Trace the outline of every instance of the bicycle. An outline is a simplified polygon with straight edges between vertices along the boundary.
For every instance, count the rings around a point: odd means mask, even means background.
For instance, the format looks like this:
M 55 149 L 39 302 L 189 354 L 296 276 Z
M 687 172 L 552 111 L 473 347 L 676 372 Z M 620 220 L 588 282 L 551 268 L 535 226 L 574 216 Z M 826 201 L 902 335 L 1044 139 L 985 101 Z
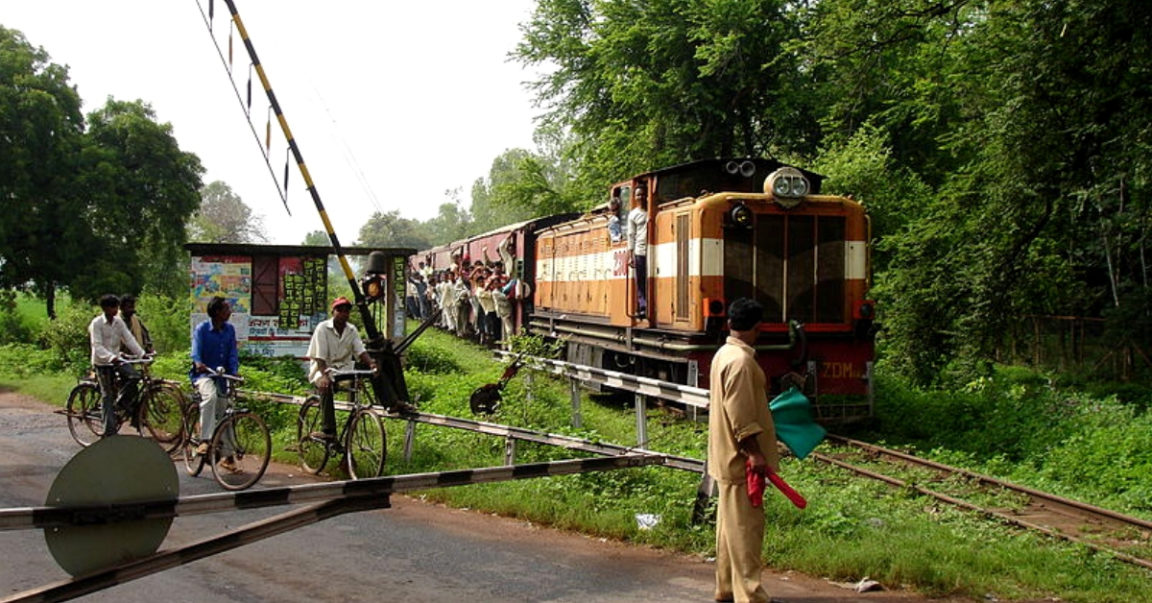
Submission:
M 353 479 L 382 476 L 386 458 L 386 433 L 380 417 L 373 409 L 374 397 L 366 379 L 374 373 L 370 370 L 337 371 L 328 368 L 328 374 L 335 385 L 335 378 L 350 377 L 352 382 L 348 388 L 350 408 L 339 435 L 334 441 L 312 435 L 321 431 L 322 421 L 321 401 L 318 395 L 309 395 L 300 409 L 297 425 L 298 452 L 304 469 L 317 475 L 323 470 L 331 455 L 342 455 L 344 464 Z
M 269 431 L 264 421 L 258 414 L 236 405 L 236 387 L 245 380 L 241 377 L 226 374 L 222 366 L 205 374 L 210 377 L 221 379 L 220 402 L 224 404 L 223 416 L 214 428 L 209 444 L 207 454 L 200 454 L 197 450 L 201 443 L 199 424 L 200 418 L 200 392 L 194 391 L 193 402 L 187 405 L 184 415 L 184 429 L 188 436 L 184 440 L 183 454 L 186 470 L 192 476 L 198 476 L 207 462 L 211 467 L 214 479 L 226 490 L 241 490 L 252 486 L 264 475 L 271 457 L 271 441 Z
M 182 391 L 173 383 L 151 376 L 149 366 L 154 359 L 151 355 L 136 359 L 125 359 L 124 363 L 141 365 L 141 380 L 138 397 L 134 409 L 116 407 L 117 425 L 133 420 L 133 426 L 142 437 L 146 434 L 170 454 L 178 449 L 183 441 L 183 413 L 186 402 Z M 85 448 L 104 435 L 103 398 L 98 380 L 91 371 L 70 392 L 65 409 L 70 433 L 75 441 Z M 111 393 L 114 400 L 118 394 L 119 380 L 114 380 L 115 391 Z

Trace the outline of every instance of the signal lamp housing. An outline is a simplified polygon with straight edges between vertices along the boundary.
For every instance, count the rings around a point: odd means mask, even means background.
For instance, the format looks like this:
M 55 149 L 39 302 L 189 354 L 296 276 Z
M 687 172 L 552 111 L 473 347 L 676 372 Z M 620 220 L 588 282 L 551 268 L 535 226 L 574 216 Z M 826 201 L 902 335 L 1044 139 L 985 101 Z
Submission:
M 383 276 L 379 274 L 369 274 L 362 279 L 361 284 L 361 288 L 365 297 L 368 302 L 372 302 L 383 298 L 386 290 Z

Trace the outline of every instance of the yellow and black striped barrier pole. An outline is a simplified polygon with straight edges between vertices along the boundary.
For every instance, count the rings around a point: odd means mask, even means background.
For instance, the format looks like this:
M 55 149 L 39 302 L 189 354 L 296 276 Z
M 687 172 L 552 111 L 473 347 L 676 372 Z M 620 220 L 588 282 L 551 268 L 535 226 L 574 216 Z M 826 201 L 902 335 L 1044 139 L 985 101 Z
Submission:
M 359 311 L 368 341 L 368 347 L 376 360 L 381 372 L 379 377 L 372 379 L 373 389 L 378 401 L 388 408 L 406 400 L 408 394 L 398 356 L 393 352 L 391 342 L 378 328 L 373 318 L 367 301 L 344 253 L 298 145 L 289 127 L 281 107 L 237 10 L 234 0 L 225 0 L 236 28 L 267 97 L 311 197 L 354 296 L 355 304 Z

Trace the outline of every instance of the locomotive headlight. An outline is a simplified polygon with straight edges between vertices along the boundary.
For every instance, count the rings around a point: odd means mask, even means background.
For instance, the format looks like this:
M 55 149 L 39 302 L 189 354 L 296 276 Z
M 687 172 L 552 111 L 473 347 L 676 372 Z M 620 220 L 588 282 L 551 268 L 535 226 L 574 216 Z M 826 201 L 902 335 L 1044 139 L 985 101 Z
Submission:
M 811 189 L 810 182 L 799 170 L 789 167 L 783 167 L 769 175 L 765 182 L 764 189 L 766 193 L 772 195 L 777 203 L 786 208 L 794 207 L 799 204 L 804 196 L 808 194 Z
M 742 227 L 749 228 L 752 226 L 753 214 L 752 210 L 743 203 L 739 203 L 730 211 L 730 216 L 734 224 Z

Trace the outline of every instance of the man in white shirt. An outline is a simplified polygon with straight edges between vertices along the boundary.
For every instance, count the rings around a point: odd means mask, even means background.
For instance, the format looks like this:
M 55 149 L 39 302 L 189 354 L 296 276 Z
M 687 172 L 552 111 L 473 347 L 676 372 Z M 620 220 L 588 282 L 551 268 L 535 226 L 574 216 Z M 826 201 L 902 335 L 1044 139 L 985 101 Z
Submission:
M 338 297 L 331 303 L 332 319 L 320 323 L 313 334 L 307 354 L 310 360 L 309 380 L 317 389 L 320 395 L 322 411 L 322 432 L 312 434 L 313 437 L 335 441 L 336 437 L 336 427 L 333 392 L 334 388 L 333 379 L 325 372 L 330 368 L 340 371 L 354 369 L 357 358 L 373 370 L 377 370 L 377 365 L 366 350 L 357 328 L 348 322 L 353 305 L 346 297 Z
M 647 190 L 645 185 L 641 184 L 635 190 L 637 206 L 632 209 L 627 218 L 627 240 L 630 262 L 634 269 L 638 317 L 644 318 L 646 314 L 647 304 L 646 296 L 647 278 L 648 218 L 647 199 Z
M 138 420 L 135 414 L 140 374 L 129 364 L 124 363 L 120 351 L 122 346 L 136 356 L 142 356 L 146 353 L 133 336 L 125 322 L 117 314 L 121 301 L 114 295 L 108 294 L 101 297 L 100 302 L 102 313 L 94 318 L 88 326 L 91 349 L 91 361 L 96 370 L 103 396 L 104 429 L 103 436 L 115 435 L 119 427 L 115 411 L 116 406 L 132 411 L 132 424 L 138 427 Z M 119 383 L 119 395 L 113 400 L 117 379 Z

